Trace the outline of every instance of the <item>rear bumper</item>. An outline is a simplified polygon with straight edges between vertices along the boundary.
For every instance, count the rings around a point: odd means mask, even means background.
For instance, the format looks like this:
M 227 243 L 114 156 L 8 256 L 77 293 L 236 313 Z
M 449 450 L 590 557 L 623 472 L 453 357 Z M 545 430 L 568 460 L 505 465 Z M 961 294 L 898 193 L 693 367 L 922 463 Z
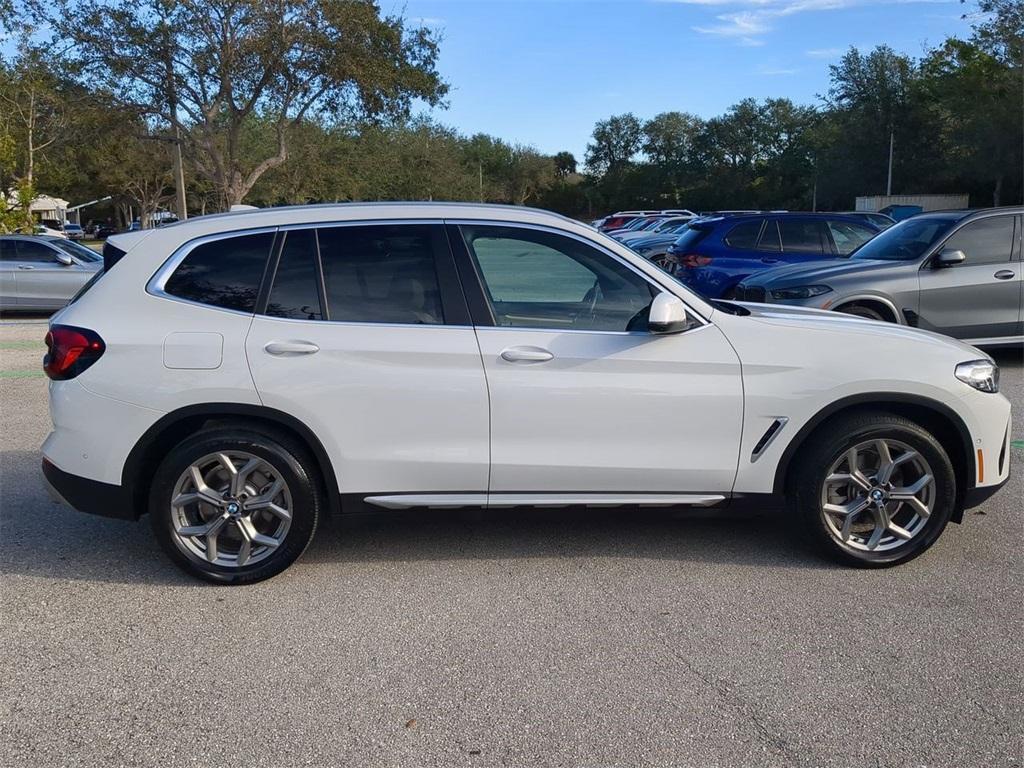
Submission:
M 122 486 L 109 484 L 71 474 L 60 469 L 47 459 L 43 458 L 42 463 L 42 470 L 51 494 L 58 500 L 79 511 L 102 516 L 131 520 L 137 519 L 131 500 L 131 494 Z

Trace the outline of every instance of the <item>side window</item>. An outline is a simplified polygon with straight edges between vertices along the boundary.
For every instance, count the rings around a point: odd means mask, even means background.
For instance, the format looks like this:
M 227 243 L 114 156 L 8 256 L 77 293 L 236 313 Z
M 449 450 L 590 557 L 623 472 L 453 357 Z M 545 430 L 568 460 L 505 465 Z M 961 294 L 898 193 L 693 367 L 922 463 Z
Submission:
M 758 250 L 776 252 L 782 251 L 777 221 L 773 220 L 767 221 L 758 243 Z
M 953 234 L 939 250 L 962 250 L 966 256 L 965 265 L 979 265 L 1005 263 L 1009 261 L 1013 246 L 1014 224 L 1014 217 L 1009 215 L 986 218 L 969 223 Z
M 437 225 L 406 224 L 330 227 L 317 230 L 327 298 L 327 313 L 330 320 L 367 323 L 444 324 L 435 254 L 447 246 L 443 229 Z
M 739 224 L 732 228 L 725 237 L 725 241 L 730 247 L 749 250 L 756 249 L 762 225 L 762 221 L 750 221 Z
M 849 222 L 837 221 L 829 221 L 828 226 L 837 250 L 840 255 L 847 255 L 862 244 L 873 237 L 875 233 L 867 228 Z
M 7 261 L 14 261 L 14 249 L 10 242 L 1 238 L 0 239 L 0 262 Z
M 323 320 L 323 315 L 320 300 L 316 234 L 311 228 L 287 231 L 272 285 L 266 310 L 267 315 L 278 317 L 309 320 Z
M 778 221 L 783 251 L 790 252 L 821 254 L 830 251 L 824 234 L 824 226 L 822 222 L 814 220 L 784 219 Z
M 49 247 L 40 243 L 24 240 L 14 240 L 15 246 L 16 260 L 20 262 L 43 263 L 56 262 L 56 253 Z
M 212 306 L 246 312 L 254 311 L 260 285 L 274 237 L 272 232 L 223 238 L 200 244 L 190 252 L 166 282 L 163 291 L 173 296 Z
M 463 236 L 478 265 L 497 325 L 506 327 L 608 331 L 645 330 L 647 313 L 656 290 L 642 277 L 617 260 L 580 241 L 558 234 L 515 227 L 476 225 L 462 227 Z

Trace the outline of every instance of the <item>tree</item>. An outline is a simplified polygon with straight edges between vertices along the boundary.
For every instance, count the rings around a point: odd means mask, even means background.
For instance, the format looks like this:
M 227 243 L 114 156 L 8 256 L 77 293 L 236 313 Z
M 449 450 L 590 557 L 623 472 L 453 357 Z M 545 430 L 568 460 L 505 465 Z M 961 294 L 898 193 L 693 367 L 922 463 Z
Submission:
M 577 173 L 577 161 L 575 157 L 571 152 L 566 151 L 562 151 L 557 153 L 552 157 L 555 164 L 556 172 L 559 178 L 564 180 L 569 176 Z
M 67 111 L 73 98 L 69 83 L 58 73 L 58 69 L 42 48 L 31 45 L 26 37 L 18 45 L 17 55 L 11 66 L 0 69 L 0 105 L 8 116 L 10 130 L 20 146 L 20 178 L 29 189 L 34 188 L 37 162 L 43 153 L 65 137 L 69 126 Z
M 383 16 L 371 0 L 278 0 L 269 4 L 255 0 L 62 0 L 46 16 L 58 34 L 74 42 L 76 58 L 93 84 L 107 86 L 126 104 L 166 126 L 169 141 L 179 134 L 194 167 L 220 190 L 226 205 L 240 203 L 264 174 L 288 160 L 290 131 L 309 117 L 339 117 L 392 120 L 407 115 L 414 98 L 436 105 L 448 90 L 435 69 L 438 46 L 437 34 L 425 27 L 408 27 L 401 16 Z M 254 156 L 243 150 L 245 134 L 256 117 L 272 126 L 275 140 L 268 152 Z
M 909 97 L 916 70 L 914 63 L 909 57 L 898 54 L 883 44 L 865 55 L 853 47 L 844 55 L 838 65 L 830 65 L 831 83 L 827 98 L 829 106 L 846 115 L 849 129 L 859 151 L 860 161 L 871 163 L 871 167 L 886 170 L 869 174 L 870 178 L 879 180 L 870 186 L 882 187 L 881 178 L 891 178 L 892 169 L 887 162 L 890 148 L 901 138 L 901 133 L 906 134 L 912 108 Z
M 947 159 L 946 172 L 968 182 L 975 180 L 987 182 L 991 191 L 991 204 L 997 206 L 1003 203 L 1003 187 L 1021 169 L 1021 142 L 1022 116 L 1018 90 L 1022 87 L 1018 77 L 994 56 L 973 43 L 950 39 L 944 46 L 933 51 L 922 64 L 922 91 L 936 125 L 942 126 L 940 136 Z
M 586 149 L 585 163 L 590 172 L 598 174 L 621 171 L 631 163 L 642 148 L 643 134 L 641 122 L 633 115 L 629 113 L 622 115 L 614 116 L 604 121 L 600 121 L 595 125 L 591 142 Z

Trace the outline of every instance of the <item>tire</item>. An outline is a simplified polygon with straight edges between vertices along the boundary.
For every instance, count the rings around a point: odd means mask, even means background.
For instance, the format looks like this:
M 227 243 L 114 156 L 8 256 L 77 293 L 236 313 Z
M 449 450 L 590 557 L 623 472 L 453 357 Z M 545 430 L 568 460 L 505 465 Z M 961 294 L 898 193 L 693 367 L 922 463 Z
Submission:
M 855 316 L 882 322 L 892 322 L 880 312 L 874 308 L 858 305 L 850 305 L 852 306 L 842 307 L 836 311 Z
M 848 565 L 867 568 L 889 567 L 904 563 L 922 554 L 939 538 L 953 514 L 957 496 L 956 477 L 950 458 L 934 436 L 917 424 L 895 414 L 873 411 L 840 416 L 819 427 L 795 457 L 787 486 L 787 500 L 804 538 L 826 557 Z M 912 500 L 902 500 L 918 485 L 922 486 Z M 859 476 L 848 469 L 855 459 Z M 884 468 L 893 464 L 887 483 Z M 884 440 L 885 453 L 878 446 Z M 843 514 L 860 508 L 856 514 Z
M 271 578 L 287 568 L 302 555 L 314 536 L 324 504 L 317 467 L 302 445 L 285 434 L 227 427 L 203 430 L 176 445 L 161 463 L 154 476 L 149 495 L 149 514 L 155 536 L 168 556 L 187 573 L 218 584 L 246 584 Z M 225 465 L 231 463 L 234 474 Z

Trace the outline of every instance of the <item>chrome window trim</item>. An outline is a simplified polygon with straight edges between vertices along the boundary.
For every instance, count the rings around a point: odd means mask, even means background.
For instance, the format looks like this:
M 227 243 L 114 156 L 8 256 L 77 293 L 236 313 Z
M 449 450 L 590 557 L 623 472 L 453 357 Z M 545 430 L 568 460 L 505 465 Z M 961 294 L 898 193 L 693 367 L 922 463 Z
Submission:
M 445 220 L 446 224 L 461 226 L 486 226 L 509 227 L 531 230 L 568 237 L 597 250 L 623 265 L 646 282 L 663 292 L 671 293 L 682 301 L 689 314 L 703 326 L 711 323 L 689 304 L 684 296 L 680 296 L 676 291 L 662 284 L 618 254 L 596 241 L 570 231 L 544 225 L 518 222 L 505 222 L 486 219 L 451 219 Z M 528 328 L 504 326 L 481 326 L 485 327 L 503 327 L 515 330 L 525 331 L 534 330 L 543 331 L 547 330 L 558 331 L 563 329 Z M 630 332 L 577 330 L 577 332 L 596 333 L 612 333 L 616 334 L 629 333 L 649 334 L 645 332 Z M 691 328 L 681 333 L 686 333 L 695 329 Z
M 422 327 L 483 330 L 487 329 L 586 334 L 652 336 L 648 331 L 610 331 L 552 328 L 526 328 L 506 326 L 475 326 L 417 323 L 379 323 L 354 321 L 306 320 L 295 318 L 280 318 L 216 306 L 179 297 L 166 292 L 166 283 L 177 268 L 194 249 L 206 243 L 242 236 L 282 232 L 291 230 L 380 225 L 477 225 L 520 228 L 568 237 L 594 248 L 623 265 L 646 282 L 659 290 L 676 296 L 683 302 L 688 312 L 699 324 L 673 336 L 692 332 L 712 324 L 672 287 L 653 278 L 601 243 L 573 232 L 552 226 L 485 218 L 476 219 L 396 218 L 392 219 L 365 219 L 338 221 L 304 222 L 265 227 L 234 229 L 200 236 L 180 244 L 154 273 L 146 284 L 146 292 L 154 297 L 219 312 L 224 312 L 245 317 L 261 317 L 276 321 L 367 327 L 418 328 Z

